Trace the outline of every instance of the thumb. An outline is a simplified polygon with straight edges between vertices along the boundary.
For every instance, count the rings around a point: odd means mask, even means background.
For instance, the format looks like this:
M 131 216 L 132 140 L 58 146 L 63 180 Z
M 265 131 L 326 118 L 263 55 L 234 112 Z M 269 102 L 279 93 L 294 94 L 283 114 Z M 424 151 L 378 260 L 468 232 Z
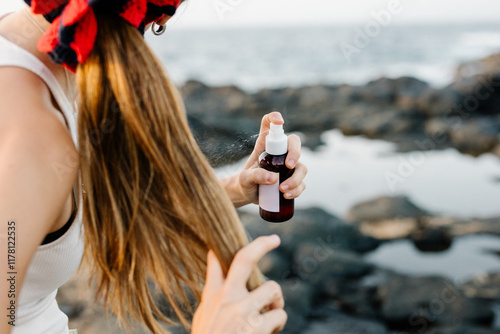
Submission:
M 254 168 L 242 171 L 240 175 L 240 184 L 243 189 L 253 188 L 256 184 L 260 185 L 267 185 L 276 183 L 278 180 L 278 174 L 266 170 L 262 168 Z
M 204 288 L 202 292 L 202 300 L 210 300 L 222 287 L 225 281 L 223 271 L 221 267 L 220 263 L 214 252 L 210 249 L 207 255 L 207 267 L 206 280 Z

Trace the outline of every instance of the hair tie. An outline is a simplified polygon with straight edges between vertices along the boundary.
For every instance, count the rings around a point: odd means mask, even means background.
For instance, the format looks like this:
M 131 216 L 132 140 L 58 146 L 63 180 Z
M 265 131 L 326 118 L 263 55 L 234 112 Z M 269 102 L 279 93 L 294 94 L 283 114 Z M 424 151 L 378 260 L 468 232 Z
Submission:
M 47 53 L 54 62 L 62 65 L 74 73 L 78 63 L 84 63 L 92 52 L 94 45 L 98 27 L 95 12 L 100 11 L 120 16 L 137 29 L 144 35 L 144 27 L 149 23 L 160 19 L 163 14 L 173 16 L 181 0 L 59 0 L 24 0 L 32 9 L 35 14 L 42 14 L 51 25 L 40 38 L 37 44 L 39 51 Z

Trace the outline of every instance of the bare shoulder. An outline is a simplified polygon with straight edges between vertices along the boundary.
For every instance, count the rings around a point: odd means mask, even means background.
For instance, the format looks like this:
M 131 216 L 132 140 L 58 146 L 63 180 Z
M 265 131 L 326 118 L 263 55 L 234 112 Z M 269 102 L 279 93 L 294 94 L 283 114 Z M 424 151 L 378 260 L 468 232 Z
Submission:
M 0 84 L 0 214 L 14 217 L 23 222 L 23 226 L 30 235 L 24 237 L 34 247 L 40 244 L 43 238 L 51 228 L 63 209 L 72 187 L 77 179 L 79 166 L 78 154 L 70 134 L 63 123 L 54 115 L 50 102 L 44 101 L 44 94 L 51 94 L 43 89 L 49 89 L 41 82 L 37 82 L 35 77 L 18 77 L 12 83 L 11 87 L 6 86 L 4 73 L 2 68 Z M 11 88 L 18 87 L 20 82 L 27 86 L 20 92 Z M 9 218 L 2 216 L 3 221 Z
M 41 79 L 31 72 L 20 68 L 7 67 L 1 68 L 0 91 L 0 158 L 4 161 L 14 161 L 25 164 L 34 164 L 50 170 L 40 170 L 40 172 L 48 172 L 52 170 L 59 182 L 73 184 L 78 174 L 78 154 L 69 132 L 57 115 L 59 111 L 54 108 L 51 102 L 49 91 Z
M 5 149 L 4 145 L 23 145 L 30 146 L 32 151 L 39 157 L 44 154 L 49 155 L 60 154 L 61 149 L 67 153 L 77 154 L 70 133 L 61 119 L 60 112 L 52 105 L 50 91 L 40 78 L 28 70 L 16 67 L 0 67 L 0 150 Z

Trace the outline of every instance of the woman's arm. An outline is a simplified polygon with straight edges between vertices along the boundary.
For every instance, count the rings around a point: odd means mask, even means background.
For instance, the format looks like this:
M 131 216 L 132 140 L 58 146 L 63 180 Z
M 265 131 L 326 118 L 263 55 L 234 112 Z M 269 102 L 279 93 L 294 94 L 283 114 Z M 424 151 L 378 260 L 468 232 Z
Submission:
M 33 255 L 45 236 L 51 229 L 59 215 L 77 177 L 78 169 L 67 165 L 68 147 L 74 147 L 71 137 L 60 121 L 53 115 L 46 116 L 48 111 L 40 110 L 40 105 L 31 105 L 22 101 L 15 101 L 3 91 L 0 95 L 0 168 L 0 306 L 1 312 L 0 332 L 8 334 L 13 327 L 8 323 L 15 317 L 7 317 L 12 309 L 17 309 L 19 295 L 26 271 Z M 66 166 L 63 173 L 54 168 L 59 163 Z M 30 118 L 18 116 L 30 111 Z

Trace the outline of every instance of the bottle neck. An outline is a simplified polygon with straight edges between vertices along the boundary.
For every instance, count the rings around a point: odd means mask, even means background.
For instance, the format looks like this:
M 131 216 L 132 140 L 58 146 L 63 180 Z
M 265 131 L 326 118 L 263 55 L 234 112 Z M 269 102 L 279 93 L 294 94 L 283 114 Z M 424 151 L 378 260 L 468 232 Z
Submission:
M 286 154 L 288 150 L 287 149 L 287 138 L 288 137 L 284 136 L 284 141 L 283 139 L 275 140 L 272 139 L 268 137 L 266 137 L 266 151 L 268 154 L 275 155 L 279 155 Z

